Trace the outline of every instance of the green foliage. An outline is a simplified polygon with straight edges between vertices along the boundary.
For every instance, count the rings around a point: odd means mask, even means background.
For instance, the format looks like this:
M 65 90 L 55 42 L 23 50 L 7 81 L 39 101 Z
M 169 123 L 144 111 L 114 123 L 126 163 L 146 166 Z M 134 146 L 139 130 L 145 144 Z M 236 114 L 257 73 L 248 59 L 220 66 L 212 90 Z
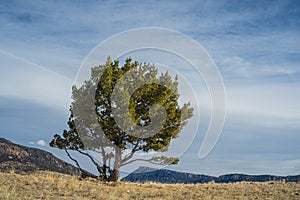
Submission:
M 155 163 L 162 164 L 163 164 L 166 165 L 164 164 L 173 165 L 178 164 L 179 160 L 179 158 L 170 157 L 162 156 L 155 156 L 150 159 L 150 160 Z
M 84 149 L 84 146 L 82 141 L 81 141 L 79 136 L 76 130 L 76 127 L 73 120 L 72 119 L 72 113 L 71 116 L 67 124 L 68 124 L 69 130 L 64 130 L 62 134 L 62 138 L 60 135 L 56 134 L 54 135 L 54 139 L 51 141 L 49 145 L 52 147 L 58 148 L 61 149 L 67 149 L 71 150 Z
M 178 104 L 179 95 L 178 90 L 178 77 L 173 81 L 171 76 L 167 72 L 158 76 L 158 71 L 155 66 L 147 63 L 132 62 L 131 58 L 126 59 L 125 64 L 120 67 L 118 61 L 112 61 L 109 57 L 106 64 L 91 68 L 91 78 L 85 81 L 83 85 L 79 88 L 72 86 L 72 102 L 70 108 L 71 115 L 68 122 L 69 130 L 64 130 L 62 137 L 56 134 L 50 144 L 53 147 L 68 150 L 76 150 L 85 149 L 97 151 L 102 154 L 102 165 L 105 166 L 99 173 L 112 173 L 113 169 L 109 166 L 111 159 L 114 159 L 114 170 L 118 170 L 121 165 L 129 163 L 134 153 L 139 151 L 143 152 L 156 151 L 167 151 L 172 139 L 177 138 L 179 133 L 186 124 L 188 119 L 192 117 L 193 109 L 188 102 L 181 107 Z M 161 128 L 158 132 L 150 134 L 146 132 L 144 137 L 134 134 L 131 126 L 124 129 L 117 122 L 118 117 L 122 119 L 126 125 L 131 123 L 138 128 L 143 128 L 155 122 L 153 116 L 161 116 L 160 110 L 153 106 L 158 105 L 164 108 L 166 116 L 165 120 Z M 178 164 L 178 158 L 169 158 L 162 156 L 152 158 L 148 161 L 160 164 Z M 126 155 L 117 155 L 117 148 L 122 153 L 126 150 L 130 149 L 130 153 Z M 114 153 L 104 151 L 108 147 L 114 148 Z M 122 117 L 124 109 L 129 112 L 128 117 Z M 139 88 L 134 88 L 142 82 Z M 150 112 L 155 113 L 152 116 Z

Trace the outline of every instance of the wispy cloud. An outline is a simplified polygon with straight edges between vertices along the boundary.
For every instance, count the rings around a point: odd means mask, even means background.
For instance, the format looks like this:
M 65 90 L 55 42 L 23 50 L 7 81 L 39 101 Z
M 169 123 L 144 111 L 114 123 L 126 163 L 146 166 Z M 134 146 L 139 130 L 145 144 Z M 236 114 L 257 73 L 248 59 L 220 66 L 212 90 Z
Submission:
M 271 123 L 271 126 L 277 127 L 275 126 L 282 124 L 291 125 L 292 123 L 296 124 L 300 120 L 300 116 L 298 112 L 300 108 L 300 103 L 299 105 L 300 97 L 299 92 L 300 84 L 296 83 L 274 84 L 266 84 L 252 83 L 252 85 L 239 85 L 231 86 L 230 90 L 227 91 L 228 95 L 228 115 L 234 115 L 238 118 L 240 116 L 244 116 L 246 121 L 247 119 L 252 125 L 259 124 L 264 124 Z
M 245 78 L 243 77 L 255 79 L 261 78 L 260 79 L 268 77 L 277 76 L 288 76 L 295 75 L 300 73 L 300 71 L 297 67 L 290 64 L 291 63 L 286 63 L 281 65 L 274 63 L 273 65 L 258 63 L 253 63 L 250 61 L 242 58 L 238 56 L 233 56 L 235 57 L 226 57 L 221 61 L 222 69 L 223 72 L 227 74 L 224 75 L 235 76 L 240 76 L 240 78 Z
M 31 61 L 22 58 L 7 52 L 0 51 L 0 56 L 3 63 L 1 67 L 2 72 L 0 76 L 0 81 L 2 86 L 4 86 L 0 88 L 0 95 L 3 97 L 13 97 L 28 100 L 56 108 L 66 108 L 70 101 L 70 91 L 72 84 L 72 80 L 64 76 L 50 70 L 44 67 L 31 62 Z
M 291 159 L 284 158 L 280 159 L 280 163 L 284 163 L 284 159 L 289 161 L 296 169 L 299 164 L 295 157 L 299 157 L 298 147 L 291 141 L 298 139 L 295 135 L 295 130 L 299 130 L 299 121 L 300 83 L 299 58 L 300 52 L 299 27 L 300 13 L 298 1 L 255 1 L 243 2 L 221 1 L 191 1 L 183 3 L 179 1 L 154 1 L 149 2 L 133 1 L 119 1 L 91 1 L 87 3 L 82 1 L 3 1 L 0 5 L 0 41 L 1 45 L 0 58 L 0 97 L 31 101 L 29 109 L 36 109 L 33 105 L 37 104 L 61 110 L 67 110 L 70 102 L 70 90 L 78 68 L 87 54 L 100 42 L 114 34 L 133 28 L 138 28 L 146 26 L 155 26 L 169 28 L 183 32 L 203 45 L 219 68 L 223 76 L 226 88 L 228 101 L 227 108 L 227 131 L 235 136 L 239 136 L 240 152 L 244 156 L 258 153 L 246 151 L 241 146 L 247 146 L 249 142 L 244 138 L 257 138 L 264 133 L 274 137 L 259 139 L 260 143 L 255 146 L 257 150 L 264 150 L 264 142 L 271 140 L 275 145 L 284 139 L 279 135 L 284 133 L 291 137 L 285 141 L 291 150 Z M 194 77 L 192 72 L 179 67 L 175 68 L 189 81 L 194 82 L 193 89 L 198 92 L 197 96 L 201 103 L 200 115 L 207 119 L 209 115 L 209 96 L 202 82 Z M 28 124 L 21 126 L 25 116 L 16 112 L 12 118 L 8 114 L 15 107 L 20 108 L 12 102 L 5 100 L 1 106 L 2 112 L 2 130 L 12 130 L 8 124 L 15 124 L 15 120 L 21 123 L 18 133 L 23 132 L 22 127 L 31 128 Z M 240 162 L 238 158 L 228 158 L 228 162 L 213 163 L 219 172 L 222 167 L 237 170 L 233 165 L 237 164 L 246 171 L 252 171 L 247 165 L 252 162 Z M 267 159 L 257 157 L 265 171 L 275 171 L 279 173 L 272 165 L 276 160 L 275 156 L 264 163 L 262 161 Z M 54 114 L 52 114 L 48 125 L 45 136 L 40 138 L 48 138 L 50 133 L 54 130 L 61 130 L 60 125 L 52 125 Z M 198 170 L 201 163 L 196 162 L 194 157 L 187 160 L 183 167 Z M 221 150 L 217 151 L 216 157 L 232 145 L 229 140 L 216 146 Z M 200 141 L 196 141 L 197 145 L 189 150 L 186 155 L 193 155 L 198 149 Z M 192 138 L 190 134 L 188 138 L 183 138 L 181 145 L 188 144 Z M 32 117 L 32 121 L 38 121 L 41 116 L 48 115 L 40 111 L 40 115 Z M 285 167 L 282 173 L 288 173 L 296 171 Z M 207 171 L 211 168 L 208 158 Z M 261 171 L 258 166 L 254 167 L 257 172 Z M 271 149 L 276 151 L 276 145 Z M 188 86 L 181 89 L 188 90 Z M 278 163 L 277 167 L 284 166 Z M 170 67 L 175 66 L 170 62 Z

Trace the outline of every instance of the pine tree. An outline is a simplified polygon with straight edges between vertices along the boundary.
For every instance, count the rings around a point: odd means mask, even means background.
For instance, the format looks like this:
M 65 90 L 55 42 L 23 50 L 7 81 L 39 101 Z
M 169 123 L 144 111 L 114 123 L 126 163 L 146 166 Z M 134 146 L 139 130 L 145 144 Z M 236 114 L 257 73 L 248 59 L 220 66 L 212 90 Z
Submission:
M 81 170 L 83 175 L 91 175 L 82 169 L 76 159 L 71 156 L 68 150 L 73 150 L 88 157 L 97 168 L 99 173 L 98 178 L 104 181 L 117 181 L 120 175 L 120 168 L 125 165 L 141 159 L 134 159 L 133 156 L 136 152 L 167 151 L 170 144 L 171 139 L 177 138 L 183 127 L 187 124 L 187 120 L 192 117 L 193 109 L 189 103 L 185 103 L 181 108 L 178 104 L 179 95 L 178 90 L 178 78 L 177 75 L 174 82 L 168 72 L 158 75 L 158 70 L 153 64 L 134 62 L 129 57 L 123 66 L 119 68 L 119 62 L 108 59 L 106 64 L 91 68 L 91 78 L 85 81 L 83 85 L 79 88 L 72 86 L 72 102 L 70 108 L 70 117 L 68 121 L 69 130 L 64 130 L 62 136 L 56 134 L 50 144 L 50 146 L 65 150 L 67 154 L 76 164 Z M 145 161 L 157 164 L 178 164 L 179 158 L 161 156 L 157 156 Z M 85 150 L 90 150 L 100 153 L 99 159 L 100 163 L 90 154 Z M 128 111 L 128 115 L 124 115 L 124 111 Z M 160 130 L 155 130 L 158 126 Z

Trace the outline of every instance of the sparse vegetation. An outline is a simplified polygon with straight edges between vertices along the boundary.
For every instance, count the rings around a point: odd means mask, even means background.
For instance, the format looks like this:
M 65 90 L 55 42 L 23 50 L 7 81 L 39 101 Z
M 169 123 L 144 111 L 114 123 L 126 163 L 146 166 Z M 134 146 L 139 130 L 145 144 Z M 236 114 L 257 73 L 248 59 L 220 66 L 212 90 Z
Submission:
M 284 199 L 295 200 L 300 198 L 300 183 L 268 182 L 258 183 L 246 182 L 227 184 L 218 184 L 214 183 L 200 184 L 169 184 L 147 183 L 143 184 L 122 182 L 103 183 L 94 179 L 85 179 L 81 181 L 75 176 L 66 175 L 52 172 L 39 172 L 23 175 L 12 173 L 0 173 L 0 200 L 31 199 L 72 199 L 76 200 L 105 199 L 270 199 L 275 200 Z

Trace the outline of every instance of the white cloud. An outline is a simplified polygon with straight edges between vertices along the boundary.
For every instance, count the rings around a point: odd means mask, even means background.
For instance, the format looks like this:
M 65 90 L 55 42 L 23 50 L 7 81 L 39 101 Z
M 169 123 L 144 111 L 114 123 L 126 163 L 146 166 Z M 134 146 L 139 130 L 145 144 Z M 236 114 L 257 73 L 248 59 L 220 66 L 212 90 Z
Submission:
M 224 69 L 225 72 L 229 72 L 235 74 L 239 74 L 237 75 L 248 77 L 252 76 L 254 70 L 253 65 L 249 62 L 245 60 L 240 57 L 236 56 L 232 57 L 227 57 L 222 60 L 220 64 L 225 66 Z
M 229 123 L 233 124 L 240 121 L 247 122 L 243 128 L 247 130 L 262 125 L 271 127 L 275 129 L 279 126 L 299 126 L 300 117 L 298 113 L 300 107 L 299 84 L 284 84 L 290 80 L 289 76 L 299 73 L 299 30 L 296 25 L 297 19 L 291 12 L 297 12 L 292 4 L 286 1 L 282 1 L 271 3 L 260 2 L 247 4 L 239 3 L 200 1 L 189 2 L 184 4 L 180 2 L 123 2 L 119 1 L 95 3 L 87 3 L 77 2 L 73 4 L 46 1 L 38 4 L 31 2 L 20 2 L 12 6 L 0 5 L 1 9 L 7 11 L 0 16 L 0 22 L 3 26 L 0 35 L 1 48 L 26 59 L 16 59 L 16 57 L 0 53 L 1 66 L 0 83 L 0 96 L 11 97 L 28 100 L 36 103 L 67 110 L 70 102 L 70 91 L 72 84 L 72 80 L 50 71 L 50 69 L 70 77 L 74 75 L 79 63 L 95 45 L 112 35 L 128 29 L 147 26 L 154 26 L 170 28 L 186 33 L 202 44 L 208 51 L 224 73 L 228 78 L 225 82 L 228 100 L 228 111 Z M 199 92 L 198 98 L 201 102 L 200 112 L 203 117 L 203 110 L 209 107 L 209 99 L 202 94 L 198 86 L 192 87 Z M 184 171 L 191 165 L 196 171 L 202 163 L 194 162 L 193 158 L 184 164 Z M 271 80 L 267 85 L 265 78 L 279 75 L 285 77 L 277 82 Z M 17 17 L 26 12 L 32 19 L 26 22 Z M 233 161 L 227 169 L 235 169 L 234 165 L 243 168 L 247 167 Z M 224 162 L 213 163 L 219 172 L 224 166 Z M 292 161 L 286 165 L 299 165 L 299 161 Z M 111 11 L 118 9 L 118 15 L 111 16 Z M 200 82 L 188 76 L 195 84 Z M 259 76 L 261 82 L 257 83 L 255 79 Z M 46 144 L 44 140 L 40 140 L 40 144 Z M 285 19 L 287 12 L 291 17 Z M 255 163 L 265 159 L 258 158 Z M 293 155 L 299 156 L 298 150 Z M 239 134 L 239 130 L 231 134 Z M 235 78 L 233 85 L 231 77 Z M 276 169 L 269 168 L 268 172 Z M 282 134 L 289 134 L 284 130 Z M 248 81 L 243 82 L 246 76 Z M 282 170 L 277 165 L 277 170 Z M 287 169 L 286 173 L 292 172 Z M 130 9 L 135 11 L 130 13 Z
M 245 121 L 249 124 L 255 125 L 262 124 L 273 127 L 282 126 L 298 126 L 300 118 L 299 112 L 300 108 L 300 85 L 296 83 L 292 83 L 278 84 L 272 83 L 270 84 L 242 85 L 232 85 L 227 87 L 227 117 L 233 117 L 239 121 Z M 229 119 L 232 120 L 233 118 Z
M 36 144 L 40 146 L 46 146 L 48 144 L 43 140 L 38 140 Z
M 264 66 L 261 70 L 262 73 L 265 73 L 271 75 L 292 75 L 300 72 L 299 69 L 296 68 L 291 66 L 278 66 L 274 65 L 276 66 Z
M 11 97 L 21 99 L 28 100 L 57 109 L 61 110 L 65 110 L 68 108 L 70 101 L 70 95 L 72 83 L 72 80 L 64 76 L 31 62 L 13 55 L 5 54 L 0 50 L 0 56 L 2 63 L 1 65 L 0 84 L 5 87 L 0 87 L 0 96 L 5 97 Z
M 47 146 L 47 143 L 42 139 L 38 140 L 37 142 L 29 141 L 28 144 L 33 145 L 46 146 Z
M 261 63 L 254 63 L 250 60 L 247 60 L 241 57 L 237 56 L 232 56 L 234 57 L 225 57 L 221 59 L 219 61 L 222 68 L 225 73 L 230 76 L 235 75 L 237 75 L 242 78 L 244 77 L 249 78 L 262 78 L 279 75 L 292 75 L 300 72 L 298 68 L 291 63 L 286 63 L 281 65 L 279 64 L 271 63 L 273 64 Z

